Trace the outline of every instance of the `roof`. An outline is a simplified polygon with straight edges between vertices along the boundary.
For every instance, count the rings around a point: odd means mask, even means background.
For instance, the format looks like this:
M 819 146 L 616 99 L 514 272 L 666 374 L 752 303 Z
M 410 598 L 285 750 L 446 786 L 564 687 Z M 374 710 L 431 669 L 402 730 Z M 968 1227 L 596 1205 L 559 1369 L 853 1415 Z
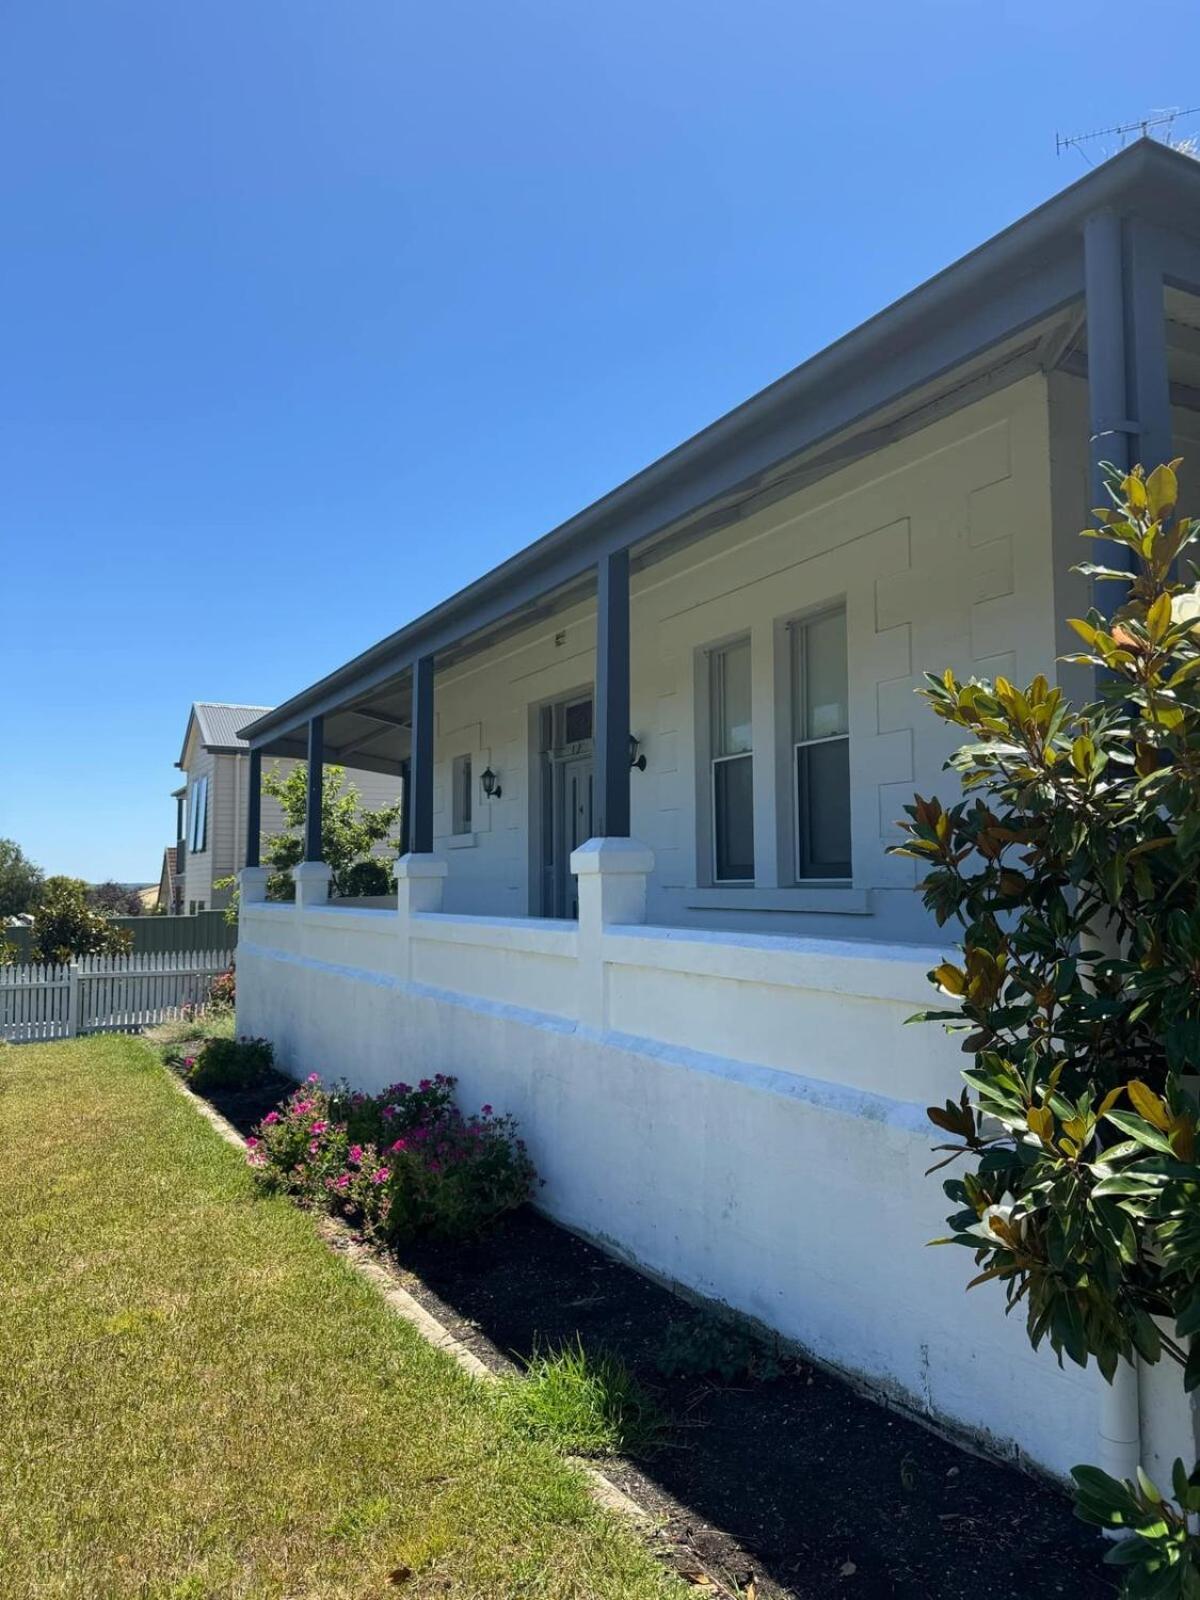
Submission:
M 194 702 L 191 708 L 180 757 L 176 765 L 182 767 L 194 724 L 200 744 L 203 748 L 217 752 L 235 752 L 249 749 L 248 742 L 239 734 L 239 729 L 267 714 L 272 707 L 216 702 Z
M 662 537 L 781 470 L 782 465 L 881 414 L 888 406 L 1081 300 L 1084 292 L 1082 230 L 1088 218 L 1108 209 L 1166 233 L 1200 232 L 1200 162 L 1145 137 L 1088 174 L 591 505 L 457 593 L 240 730 L 258 747 L 278 746 L 311 718 L 388 684 L 417 659 L 488 637 L 488 631 L 589 572 L 604 555 Z

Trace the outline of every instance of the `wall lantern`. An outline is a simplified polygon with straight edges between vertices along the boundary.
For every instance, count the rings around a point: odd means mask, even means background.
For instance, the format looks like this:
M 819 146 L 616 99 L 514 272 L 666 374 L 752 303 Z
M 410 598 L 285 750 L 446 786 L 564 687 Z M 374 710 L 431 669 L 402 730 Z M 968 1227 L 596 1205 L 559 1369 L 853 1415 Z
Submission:
M 645 771 L 647 763 L 646 755 L 640 752 L 640 742 L 636 735 L 631 734 L 629 738 L 629 765 L 631 770 L 635 768 L 640 771 Z
M 482 772 L 480 780 L 484 796 L 489 800 L 493 798 L 497 799 L 501 798 L 502 790 L 495 773 L 489 766 Z

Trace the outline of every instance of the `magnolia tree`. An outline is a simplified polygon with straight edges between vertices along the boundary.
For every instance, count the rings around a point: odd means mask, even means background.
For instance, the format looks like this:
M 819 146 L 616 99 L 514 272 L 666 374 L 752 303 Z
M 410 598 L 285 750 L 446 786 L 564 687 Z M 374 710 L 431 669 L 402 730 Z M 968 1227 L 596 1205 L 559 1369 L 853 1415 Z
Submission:
M 1190 559 L 1200 524 L 1177 514 L 1177 464 L 1112 478 L 1112 501 L 1084 536 L 1120 546 L 1122 561 L 1077 569 L 1121 590 L 1118 610 L 1070 622 L 1084 649 L 1069 659 L 1095 669 L 1098 698 L 1077 710 L 1041 675 L 1027 686 L 932 676 L 922 692 L 935 714 L 971 735 L 947 764 L 959 775 L 964 799 L 949 807 L 916 797 L 899 851 L 924 864 L 923 898 L 940 925 L 957 924 L 962 953 L 930 973 L 945 1003 L 922 1017 L 962 1030 L 970 1064 L 962 1097 L 928 1113 L 950 1139 L 936 1168 L 962 1163 L 944 1188 L 953 1205 L 949 1240 L 973 1251 L 978 1270 L 971 1283 L 1001 1285 L 1010 1311 L 1022 1306 L 1030 1339 L 1083 1366 L 1093 1359 L 1110 1383 L 1121 1359 L 1178 1362 L 1187 1391 L 1200 1385 L 1200 1105 L 1189 1083 L 1200 1070 L 1200 586 Z M 1077 1509 L 1086 1520 L 1137 1535 L 1115 1545 L 1107 1559 L 1124 1566 L 1127 1596 L 1200 1596 L 1200 1539 L 1189 1532 L 1188 1516 L 1200 1511 L 1200 1471 L 1176 1462 L 1170 1501 L 1144 1474 L 1125 1484 L 1091 1467 L 1076 1467 Z

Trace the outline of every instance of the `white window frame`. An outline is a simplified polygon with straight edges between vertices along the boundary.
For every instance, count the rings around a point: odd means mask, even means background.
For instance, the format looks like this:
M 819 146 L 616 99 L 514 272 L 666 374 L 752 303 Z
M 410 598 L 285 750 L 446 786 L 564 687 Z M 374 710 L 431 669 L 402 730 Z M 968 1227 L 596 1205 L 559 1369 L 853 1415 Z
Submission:
M 751 742 L 749 750 L 720 755 L 716 754 L 716 728 L 718 713 L 716 678 L 718 660 L 731 650 L 744 646 L 750 656 L 752 674 L 753 668 L 751 637 L 748 633 L 711 647 L 706 651 L 708 730 L 710 861 L 711 880 L 714 886 L 726 887 L 753 886 L 756 881 L 753 871 L 750 877 L 721 877 L 719 871 L 717 800 L 717 767 L 731 762 L 746 761 L 750 763 L 751 779 L 751 811 L 750 820 L 753 853 L 754 807 L 753 803 L 754 777 L 753 724 L 751 720 Z M 751 677 L 751 697 L 753 701 L 753 682 Z
M 850 842 L 851 853 L 845 874 L 819 876 L 804 873 L 801 846 L 801 803 L 799 773 L 800 750 L 827 744 L 842 743 L 850 745 L 848 633 L 847 629 L 847 732 L 824 736 L 796 738 L 796 729 L 803 712 L 805 698 L 800 654 L 806 632 L 813 625 L 834 616 L 847 617 L 845 604 L 835 604 L 794 619 L 787 624 L 791 743 L 791 834 L 794 881 L 800 886 L 843 885 L 853 882 L 853 838 Z

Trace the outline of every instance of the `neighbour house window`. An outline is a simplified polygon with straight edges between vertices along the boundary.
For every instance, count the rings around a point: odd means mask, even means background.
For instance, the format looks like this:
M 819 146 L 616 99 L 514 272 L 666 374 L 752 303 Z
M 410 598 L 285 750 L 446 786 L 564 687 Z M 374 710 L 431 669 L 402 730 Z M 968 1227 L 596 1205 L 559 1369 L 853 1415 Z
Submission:
M 207 835 L 207 807 L 208 777 L 204 776 L 197 779 L 193 785 L 190 798 L 190 822 L 188 840 L 188 849 L 194 853 L 201 853 L 206 849 Z
M 752 742 L 751 711 L 751 652 L 749 638 L 709 652 L 710 751 L 713 846 L 713 875 L 716 882 L 754 882 Z
M 838 608 L 791 624 L 794 811 L 797 879 L 849 879 L 851 872 L 847 638 L 845 610 Z
M 188 915 L 195 915 L 196 911 L 196 903 L 194 899 L 189 901 L 189 908 Z
M 472 831 L 472 758 L 468 753 L 454 758 L 452 769 L 452 832 L 456 835 L 466 835 Z

